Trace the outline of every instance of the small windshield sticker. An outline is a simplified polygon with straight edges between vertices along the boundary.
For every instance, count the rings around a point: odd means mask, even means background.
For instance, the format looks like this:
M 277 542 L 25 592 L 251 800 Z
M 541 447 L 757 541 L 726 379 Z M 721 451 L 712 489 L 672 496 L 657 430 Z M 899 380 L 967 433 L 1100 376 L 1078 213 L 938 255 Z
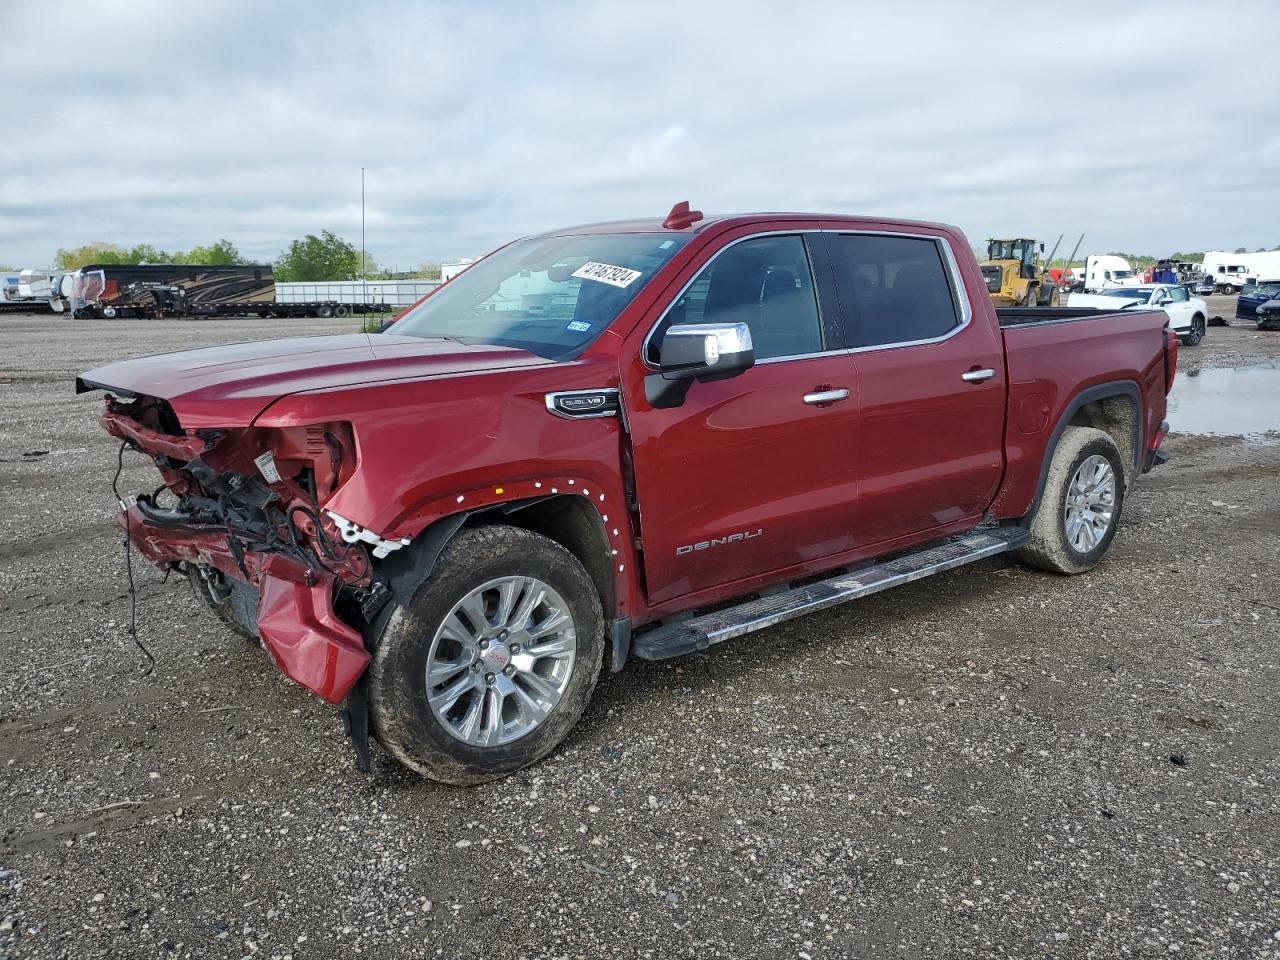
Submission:
M 674 244 L 674 240 L 667 240 L 660 244 L 659 245 L 659 249 L 664 250 L 668 249 Z
M 572 275 L 577 278 L 593 280 L 622 288 L 627 287 L 641 276 L 642 272 L 604 263 L 588 261 L 575 271 Z
M 575 332 L 588 332 L 591 328 L 591 323 L 584 321 L 574 320 L 567 323 L 566 328 L 567 330 Z

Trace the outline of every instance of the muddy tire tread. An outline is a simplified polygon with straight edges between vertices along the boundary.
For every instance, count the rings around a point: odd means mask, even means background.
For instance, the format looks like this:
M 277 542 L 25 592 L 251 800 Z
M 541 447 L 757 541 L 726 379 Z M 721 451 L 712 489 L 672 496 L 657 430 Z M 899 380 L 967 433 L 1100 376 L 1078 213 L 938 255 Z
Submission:
M 427 779 L 454 785 L 473 785 L 503 777 L 540 760 L 558 746 L 576 724 L 589 703 L 599 677 L 604 649 L 604 620 L 599 598 L 589 575 L 572 553 L 551 539 L 511 525 L 464 528 L 444 548 L 432 574 L 406 603 L 398 604 L 376 644 L 368 671 L 371 730 L 378 741 L 396 760 Z M 572 680 L 551 715 L 533 732 L 505 746 L 485 748 L 486 762 L 467 762 L 450 755 L 421 736 L 423 725 L 437 723 L 424 701 L 415 696 L 405 674 L 416 645 L 428 644 L 436 628 L 431 609 L 449 606 L 473 585 L 509 568 L 514 558 L 533 562 L 540 575 L 563 577 L 566 597 L 574 609 L 579 648 Z M 439 731 L 440 742 L 448 744 L 449 734 Z M 470 749 L 459 743 L 453 750 Z
M 1043 492 L 1030 526 L 1030 540 L 1013 555 L 1019 562 L 1044 571 L 1067 575 L 1082 573 L 1094 567 L 1108 551 L 1120 521 L 1128 477 L 1123 458 L 1112 436 L 1104 431 L 1090 427 L 1072 426 L 1064 430 L 1055 448 Z M 1067 485 L 1079 462 L 1093 453 L 1107 454 L 1117 475 L 1117 496 L 1111 528 L 1103 542 L 1089 558 L 1083 559 L 1067 546 L 1061 515 Z

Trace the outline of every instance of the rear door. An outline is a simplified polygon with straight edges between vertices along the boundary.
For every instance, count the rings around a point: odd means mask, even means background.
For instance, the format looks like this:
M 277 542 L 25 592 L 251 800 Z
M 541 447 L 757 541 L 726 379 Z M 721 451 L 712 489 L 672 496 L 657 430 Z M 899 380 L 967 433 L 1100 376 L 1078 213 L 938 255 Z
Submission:
M 645 582 L 650 601 L 659 603 L 817 560 L 848 548 L 852 543 L 857 480 L 853 462 L 857 425 L 857 397 L 853 363 L 845 351 L 820 234 L 799 230 L 733 236 L 680 281 L 682 289 L 644 330 L 648 333 L 624 379 L 624 399 L 631 438 L 642 535 Z M 746 322 L 752 332 L 756 365 L 736 377 L 714 382 L 694 382 L 679 407 L 655 408 L 646 399 L 644 377 L 653 375 L 662 334 L 674 323 Z
M 937 527 L 967 519 L 979 519 L 995 494 L 1002 472 L 1006 387 L 1001 337 L 988 309 L 975 318 L 945 235 L 831 231 L 825 232 L 843 318 L 858 373 L 859 410 L 857 463 L 858 477 L 857 533 L 860 545 L 917 537 Z

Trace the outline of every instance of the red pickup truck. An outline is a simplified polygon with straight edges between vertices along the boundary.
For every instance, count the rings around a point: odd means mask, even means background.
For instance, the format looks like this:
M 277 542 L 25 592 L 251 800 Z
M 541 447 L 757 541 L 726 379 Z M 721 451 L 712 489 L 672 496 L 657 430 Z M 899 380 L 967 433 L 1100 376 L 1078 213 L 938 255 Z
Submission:
M 1163 312 L 993 308 L 965 235 L 949 225 L 861 217 L 776 214 L 707 218 L 679 203 L 667 217 L 559 230 L 507 244 L 411 307 L 383 332 L 253 342 L 116 362 L 82 374 L 77 390 L 108 390 L 101 422 L 110 434 L 153 458 L 165 483 L 158 494 L 126 498 L 119 518 L 134 546 L 152 562 L 186 575 L 197 597 L 237 632 L 260 640 L 280 670 L 343 710 L 362 767 L 367 768 L 369 732 L 396 758 L 426 776 L 454 783 L 475 783 L 523 768 L 555 747 L 580 717 L 603 669 L 684 654 L 831 605 L 1006 551 L 1034 566 L 1064 574 L 1090 570 L 1110 547 L 1130 483 L 1162 458 L 1166 403 L 1178 351 Z

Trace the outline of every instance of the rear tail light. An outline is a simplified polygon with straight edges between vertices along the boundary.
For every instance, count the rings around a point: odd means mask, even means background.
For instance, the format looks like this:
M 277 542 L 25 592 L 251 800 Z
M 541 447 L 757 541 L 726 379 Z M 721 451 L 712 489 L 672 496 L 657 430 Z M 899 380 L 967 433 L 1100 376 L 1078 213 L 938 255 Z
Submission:
M 1165 352 L 1165 392 L 1167 396 L 1172 389 L 1176 374 L 1179 344 L 1178 337 L 1171 327 L 1166 326 L 1165 331 L 1166 337 Z

